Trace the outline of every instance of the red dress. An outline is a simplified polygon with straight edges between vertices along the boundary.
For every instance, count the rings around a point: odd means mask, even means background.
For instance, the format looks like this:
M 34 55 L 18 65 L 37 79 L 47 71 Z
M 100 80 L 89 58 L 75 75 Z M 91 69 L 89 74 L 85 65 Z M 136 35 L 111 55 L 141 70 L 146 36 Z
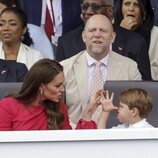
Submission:
M 45 112 L 44 106 L 42 105 L 34 106 L 36 105 L 29 105 L 28 107 L 24 106 L 21 102 L 20 103 L 17 99 L 10 97 L 6 98 L 3 98 L 0 102 L 0 131 L 9 131 L 14 130 L 12 131 L 19 130 L 47 130 L 47 116 Z M 70 125 L 69 120 L 67 109 L 64 103 L 65 102 L 60 102 L 61 106 L 61 111 L 64 115 L 64 119 L 62 127 L 62 129 L 72 129 Z M 77 125 L 76 129 L 96 129 L 96 125 L 94 121 L 85 121 L 81 119 L 80 119 Z

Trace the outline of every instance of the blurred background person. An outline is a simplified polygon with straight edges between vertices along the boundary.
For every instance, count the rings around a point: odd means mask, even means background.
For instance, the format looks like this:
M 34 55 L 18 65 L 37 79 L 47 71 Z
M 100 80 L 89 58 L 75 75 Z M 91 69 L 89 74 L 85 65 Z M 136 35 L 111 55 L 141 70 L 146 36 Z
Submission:
M 156 0 L 150 0 L 154 14 L 154 25 L 157 26 L 158 26 L 158 15 L 157 17 L 158 13 L 158 1 Z
M 30 46 L 30 47 L 40 51 L 43 55 L 45 58 L 54 59 L 55 57 L 55 49 L 54 51 L 53 46 L 52 44 L 48 38 L 45 32 L 41 27 L 28 23 L 27 25 L 29 34 L 30 34 L 31 39 L 32 37 L 33 42 Z
M 154 25 L 151 32 L 151 37 L 149 50 L 149 54 L 151 67 L 151 71 L 152 77 L 154 80 L 158 80 L 158 55 L 157 50 L 158 52 L 158 1 L 156 0 L 150 0 L 153 8 L 154 14 Z
M 80 7 L 80 0 L 52 0 L 38 0 L 34 1 L 30 0 L 20 0 L 22 8 L 28 17 L 30 23 L 37 25 L 43 28 L 46 32 L 49 38 L 54 45 L 57 45 L 57 38 L 63 34 L 73 29 L 74 29 L 83 23 L 80 17 L 81 8 Z M 47 26 L 49 25 L 49 29 L 47 29 Z M 49 19 L 49 23 L 48 25 L 47 22 Z M 48 8 L 48 13 L 47 11 Z M 51 22 L 51 26 L 50 24 Z
M 54 59 L 54 53 L 52 45 L 49 40 L 47 36 L 46 35 L 45 31 L 39 27 L 32 24 L 27 24 L 28 30 L 29 33 L 31 38 L 32 38 L 32 43 L 28 43 L 27 45 L 31 47 L 40 51 L 44 56 L 46 58 Z M 20 4 L 19 0 L 0 0 L 0 12 L 7 7 L 16 7 L 20 9 Z
M 114 26 L 117 27 L 122 27 L 127 29 L 133 31 L 137 32 L 139 34 L 144 37 L 144 38 L 147 42 L 149 48 L 150 40 L 151 30 L 153 26 L 154 22 L 154 15 L 153 10 L 151 5 L 150 0 L 118 0 L 116 7 L 116 13 L 114 22 Z
M 32 43 L 32 39 L 29 36 L 29 34 L 27 28 L 27 18 L 23 11 L 18 9 L 18 8 L 13 7 L 11 8 L 7 8 L 2 11 L 0 15 L 0 37 L 2 42 L 0 44 L 0 58 L 2 59 L 9 60 L 13 60 L 18 62 L 23 63 L 27 66 L 28 69 L 37 61 L 40 59 L 44 58 L 42 54 L 38 51 L 31 48 L 26 45 Z

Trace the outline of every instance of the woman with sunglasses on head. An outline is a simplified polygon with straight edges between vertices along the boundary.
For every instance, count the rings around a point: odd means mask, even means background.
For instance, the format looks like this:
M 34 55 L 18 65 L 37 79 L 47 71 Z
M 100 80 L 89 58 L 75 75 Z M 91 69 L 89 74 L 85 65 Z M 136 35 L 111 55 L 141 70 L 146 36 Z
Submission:
M 22 87 L 18 93 L 11 94 L 6 97 L 0 101 L 0 130 L 7 131 L 7 130 L 11 131 L 18 130 L 44 130 L 71 129 L 69 122 L 68 114 L 67 109 L 63 101 L 61 101 L 62 97 L 62 93 L 64 92 L 64 78 L 63 67 L 56 61 L 48 59 L 42 59 L 33 65 L 27 74 L 24 80 Z M 79 120 L 76 129 L 94 129 L 98 127 L 95 122 L 91 120 L 92 115 L 97 108 L 100 97 L 98 92 L 96 95 L 85 109 L 83 117 Z

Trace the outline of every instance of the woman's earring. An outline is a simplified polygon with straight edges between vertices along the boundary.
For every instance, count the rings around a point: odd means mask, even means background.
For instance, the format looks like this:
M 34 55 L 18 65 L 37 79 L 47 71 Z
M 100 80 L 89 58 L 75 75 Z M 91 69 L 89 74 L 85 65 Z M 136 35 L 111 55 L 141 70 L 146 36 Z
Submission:
M 21 36 L 21 41 L 24 41 L 24 35 Z
M 146 17 L 146 11 L 143 16 L 143 21 L 145 21 Z
M 41 95 L 43 95 L 43 89 L 41 89 L 40 92 Z
M 146 17 L 145 15 L 143 18 L 143 21 L 145 21 Z

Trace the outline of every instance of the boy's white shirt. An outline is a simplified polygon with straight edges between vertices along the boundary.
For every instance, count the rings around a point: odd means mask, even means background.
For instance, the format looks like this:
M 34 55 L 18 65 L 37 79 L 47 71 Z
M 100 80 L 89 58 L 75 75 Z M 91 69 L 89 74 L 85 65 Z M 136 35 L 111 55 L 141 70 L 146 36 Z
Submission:
M 113 128 L 153 128 L 155 127 L 151 125 L 145 120 L 147 119 L 142 119 L 142 120 L 136 123 L 131 125 L 132 124 L 125 123 L 112 127 Z

